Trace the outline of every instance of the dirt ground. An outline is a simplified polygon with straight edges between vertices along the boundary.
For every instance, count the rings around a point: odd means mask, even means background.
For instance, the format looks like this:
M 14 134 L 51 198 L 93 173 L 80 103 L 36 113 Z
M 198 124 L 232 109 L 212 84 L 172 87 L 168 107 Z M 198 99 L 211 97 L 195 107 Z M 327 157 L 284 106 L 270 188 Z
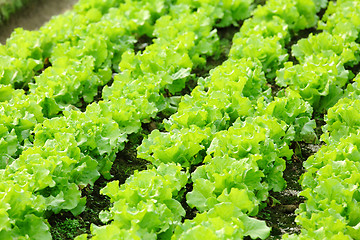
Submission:
M 52 16 L 61 14 L 70 9 L 79 0 L 37 0 L 35 1 L 30 1 L 30 3 L 22 9 L 10 17 L 10 19 L 4 25 L 0 25 L 0 43 L 5 44 L 6 40 L 10 35 L 15 28 L 21 27 L 27 30 L 36 30 L 49 20 Z

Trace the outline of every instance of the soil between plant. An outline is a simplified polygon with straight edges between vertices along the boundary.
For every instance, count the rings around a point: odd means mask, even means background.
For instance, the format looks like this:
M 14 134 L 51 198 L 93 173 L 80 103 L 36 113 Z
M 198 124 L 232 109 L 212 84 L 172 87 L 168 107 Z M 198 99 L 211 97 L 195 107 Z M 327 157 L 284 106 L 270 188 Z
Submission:
M 270 237 L 267 239 L 281 239 L 281 236 L 286 233 L 291 234 L 295 234 L 300 233 L 301 227 L 296 224 L 295 219 L 296 216 L 295 211 L 299 206 L 300 204 L 304 202 L 305 198 L 299 195 L 302 189 L 299 180 L 300 176 L 306 171 L 303 167 L 303 163 L 309 157 L 317 152 L 321 146 L 320 144 L 310 144 L 302 142 L 294 142 L 292 146 L 291 146 L 294 151 L 294 154 L 291 159 L 287 161 L 285 170 L 283 173 L 284 178 L 287 183 L 287 187 L 281 192 L 270 192 L 267 207 L 263 208 L 256 217 L 267 222 L 267 225 L 272 228 Z

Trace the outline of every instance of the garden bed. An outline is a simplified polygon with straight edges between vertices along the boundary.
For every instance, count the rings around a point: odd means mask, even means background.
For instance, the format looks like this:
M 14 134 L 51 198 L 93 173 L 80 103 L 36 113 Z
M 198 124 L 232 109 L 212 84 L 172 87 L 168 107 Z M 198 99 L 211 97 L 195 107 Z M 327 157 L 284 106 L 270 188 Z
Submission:
M 38 205 L 31 213 L 48 238 L 42 219 L 48 224 L 52 239 L 85 239 L 92 236 L 109 237 L 114 230 L 129 237 L 136 232 L 140 236 L 150 236 L 165 239 L 189 236 L 196 236 L 196 221 L 204 221 L 207 233 L 212 231 L 211 224 L 220 219 L 227 230 L 232 226 L 234 236 L 250 239 L 262 238 L 281 239 L 284 234 L 310 234 L 295 223 L 296 212 L 302 215 L 308 207 L 309 214 L 322 211 L 308 206 L 307 198 L 299 195 L 301 191 L 322 182 L 299 181 L 309 171 L 314 171 L 314 178 L 322 178 L 314 168 L 329 168 L 321 157 L 323 146 L 343 143 L 337 129 L 343 120 L 351 140 L 357 128 L 335 104 L 340 97 L 358 99 L 357 81 L 360 57 L 357 38 L 339 50 L 318 42 L 317 36 L 330 37 L 338 36 L 332 28 L 324 30 L 318 27 L 317 20 L 330 21 L 326 17 L 327 5 L 305 8 L 289 4 L 289 9 L 303 16 L 289 21 L 287 14 L 278 13 L 271 19 L 272 7 L 277 8 L 276 1 L 256 1 L 254 5 L 270 8 L 253 16 L 248 14 L 238 18 L 234 12 L 223 10 L 224 6 L 203 6 L 195 1 L 192 8 L 205 10 L 216 8 L 218 12 L 224 11 L 230 19 L 207 16 L 206 11 L 189 11 L 163 3 L 161 10 L 152 9 L 151 5 L 142 6 L 150 15 L 137 15 L 137 5 L 127 2 L 124 6 L 136 20 L 122 19 L 103 2 L 100 6 L 83 4 L 73 16 L 80 25 L 86 21 L 90 27 L 78 31 L 75 25 L 70 32 L 61 32 L 58 37 L 54 28 L 60 27 L 55 20 L 41 33 L 18 32 L 13 41 L 29 40 L 31 54 L 24 57 L 26 65 L 19 81 L 16 73 L 7 83 L 10 98 L 31 103 L 30 110 L 41 109 L 35 127 L 24 124 L 19 150 L 9 153 L 15 163 L 35 158 L 36 153 L 45 159 L 55 156 L 68 156 L 82 163 L 69 173 L 75 180 L 53 173 L 57 182 L 33 191 L 32 195 L 46 198 L 48 206 Z M 56 1 L 41 0 L 12 16 L 5 25 L 0 26 L 0 40 L 3 44 L 16 26 L 31 30 L 39 29 L 50 18 L 72 8 L 76 0 Z M 350 227 L 345 210 L 340 214 L 350 237 L 356 234 L 356 220 L 352 215 Z M 199 25 L 178 27 L 190 18 L 206 20 L 215 30 Z M 63 69 L 65 78 L 62 87 L 66 93 L 57 95 L 54 86 L 58 83 L 56 72 Z M 230 205 L 236 216 L 230 220 L 215 210 Z M 125 22 L 125 30 L 118 26 L 114 29 L 123 34 L 120 39 L 110 27 L 116 17 Z M 157 227 L 143 222 L 150 216 L 158 218 Z M 141 220 L 123 220 L 137 217 L 142 210 L 151 212 Z M 254 174 L 239 180 L 236 176 L 248 171 Z M 142 179 L 151 175 L 151 186 L 146 187 Z M 169 217 L 164 224 L 158 211 L 164 211 Z M 53 44 L 40 34 L 47 34 L 58 41 Z M 327 88 L 316 82 L 318 75 L 328 84 Z M 53 98 L 46 91 L 48 79 L 56 83 L 49 83 Z M 166 184 L 171 194 L 170 198 L 160 184 Z M 42 37 L 37 46 L 31 45 L 38 35 Z M 244 207 L 236 205 L 238 200 L 235 196 L 241 196 Z M 72 20 L 66 15 L 61 20 L 70 25 Z M 135 224 L 119 230 L 122 222 Z M 341 15 L 330 0 L 334 10 L 328 14 Z M 167 31 L 171 31 L 176 40 L 167 39 Z M 136 197 L 118 197 L 126 191 Z M 248 168 L 238 165 L 234 159 L 245 162 Z M 118 204 L 121 200 L 130 209 L 124 210 Z M 104 28 L 104 38 L 97 31 L 99 26 Z M 75 186 L 73 199 L 67 189 Z M 332 115 L 327 118 L 327 111 L 335 105 Z M 16 177 L 18 169 L 6 170 Z M 162 14 L 172 14 L 177 17 L 161 18 Z M 221 166 L 218 159 L 222 159 L 230 166 Z M 152 25 L 159 17 L 161 21 L 154 29 Z M 153 186 L 158 194 L 147 193 Z M 16 58 L 23 60 L 22 53 L 15 53 Z M 8 130 L 12 137 L 20 131 Z M 231 76 L 236 70 L 240 80 Z M 73 85 L 71 78 L 82 82 Z M 270 25 L 261 30 L 261 23 Z M 316 57 L 325 64 L 317 64 Z M 212 120 L 211 113 L 219 117 Z M 19 223 L 17 227 L 22 228 L 25 224 Z M 186 28 L 184 35 L 178 33 Z M 171 181 L 175 175 L 179 180 Z M 125 82 L 135 84 L 129 87 Z M 230 186 L 220 189 L 226 183 Z M 233 173 L 243 168 L 243 172 Z M 259 27 L 250 25 L 260 23 Z

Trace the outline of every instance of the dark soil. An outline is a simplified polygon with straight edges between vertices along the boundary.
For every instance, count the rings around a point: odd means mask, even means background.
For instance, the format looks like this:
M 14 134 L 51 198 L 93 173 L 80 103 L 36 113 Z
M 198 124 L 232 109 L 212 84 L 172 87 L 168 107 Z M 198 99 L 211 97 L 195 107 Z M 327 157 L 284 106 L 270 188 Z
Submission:
M 110 200 L 107 196 L 100 194 L 100 190 L 105 187 L 108 182 L 110 181 L 119 180 L 120 185 L 126 182 L 124 181 L 133 174 L 135 170 L 141 171 L 146 169 L 149 163 L 147 161 L 136 158 L 136 143 L 131 142 L 126 145 L 124 150 L 119 152 L 110 172 L 114 176 L 109 180 L 107 180 L 101 177 L 95 182 L 94 186 L 88 186 L 82 190 L 82 196 L 87 198 L 86 208 L 84 212 L 75 217 L 72 213 L 63 211 L 58 214 L 53 215 L 47 220 L 51 226 L 51 233 L 54 240 L 73 239 L 77 236 L 84 233 L 90 234 L 90 227 L 92 223 L 98 226 L 105 225 L 99 218 L 99 213 L 103 210 L 109 209 L 111 205 Z
M 280 192 L 271 192 L 267 207 L 261 210 L 257 217 L 258 218 L 266 221 L 268 226 L 272 228 L 271 235 L 268 239 L 281 239 L 281 236 L 286 233 L 291 234 L 300 233 L 301 228 L 295 223 L 295 211 L 298 207 L 300 203 L 304 202 L 305 199 L 299 195 L 301 188 L 299 181 L 300 176 L 304 173 L 303 162 L 310 156 L 316 153 L 319 149 L 320 145 L 304 143 L 305 142 L 293 142 L 292 148 L 295 153 L 290 161 L 287 161 L 286 168 L 283 174 L 287 184 L 287 188 Z
M 100 194 L 101 189 L 106 186 L 107 181 L 101 176 L 96 182 L 94 186 L 89 186 L 83 189 L 82 194 L 84 198 L 84 195 L 87 199 L 85 211 L 78 216 L 74 216 L 72 213 L 63 211 L 58 214 L 55 214 L 48 218 L 48 221 L 51 227 L 50 229 L 52 237 L 55 240 L 73 239 L 77 236 L 86 233 L 90 234 L 90 226 L 92 223 L 99 226 L 104 225 L 99 218 L 99 214 L 103 209 L 108 209 L 110 205 L 110 201 L 108 197 Z
M 134 171 L 136 170 L 140 171 L 142 170 L 146 170 L 148 165 L 150 165 L 150 163 L 145 160 L 137 158 L 137 154 L 136 150 L 137 144 L 130 143 L 127 146 L 123 151 L 119 152 L 110 172 L 113 176 L 113 180 L 118 180 L 120 184 L 121 184 L 125 183 L 126 179 L 132 175 L 133 175 Z

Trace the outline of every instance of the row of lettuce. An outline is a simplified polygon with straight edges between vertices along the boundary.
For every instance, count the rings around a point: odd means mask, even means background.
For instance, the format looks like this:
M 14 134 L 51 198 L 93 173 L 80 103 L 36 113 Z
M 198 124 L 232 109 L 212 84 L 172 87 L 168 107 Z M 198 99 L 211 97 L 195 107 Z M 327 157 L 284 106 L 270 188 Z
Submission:
M 350 95 L 339 100 L 336 105 L 329 109 L 326 118 L 325 132 L 322 139 L 326 144 L 314 155 L 309 158 L 304 164 L 306 171 L 300 179 L 303 190 L 300 194 L 306 198 L 305 203 L 302 203 L 297 211 L 296 222 L 302 226 L 301 234 L 297 235 L 285 235 L 284 239 L 360 239 L 359 225 L 360 221 L 359 212 L 360 208 L 359 187 L 359 149 L 360 145 L 358 120 L 360 101 L 359 95 L 353 91 Z
M 252 12 L 252 18 L 245 20 L 239 32 L 235 36 L 228 61 L 210 71 L 210 77 L 198 79 L 198 85 L 191 94 L 182 97 L 177 112 L 164 122 L 165 131 L 154 130 L 138 148 L 138 157 L 150 161 L 154 168 L 136 173 L 120 186 L 118 181 L 110 182 L 101 192 L 110 197 L 112 204 L 111 209 L 101 212 L 100 217 L 106 226 L 91 226 L 92 238 L 97 239 L 221 239 L 242 239 L 247 236 L 264 239 L 269 236 L 270 230 L 263 221 L 253 218 L 266 203 L 270 191 L 281 191 L 286 184 L 282 176 L 285 166 L 285 159 L 290 159 L 293 153 L 289 146 L 291 142 L 306 139 L 313 140 L 317 137 L 314 132 L 315 123 L 312 119 L 312 106 L 303 99 L 298 92 L 288 89 L 283 97 L 272 99 L 271 89 L 267 84 L 266 77 L 271 79 L 288 58 L 285 47 L 293 35 L 300 30 L 315 26 L 318 20 L 317 13 L 327 5 L 326 1 L 270 1 L 263 6 L 259 6 Z M 193 208 L 196 215 L 193 219 L 183 219 L 186 213 L 183 207 L 183 189 L 189 185 L 193 186 L 186 194 L 186 204 Z M 75 239 L 88 239 L 88 235 L 81 235 Z
M 359 22 L 360 18 L 360 3 L 356 1 L 344 1 L 330 2 L 327 12 L 324 16 L 324 21 L 319 23 L 319 28 L 325 31 L 319 34 L 300 41 L 292 49 L 300 64 L 292 66 L 285 67 L 280 78 L 282 83 L 287 84 L 293 89 L 299 92 L 302 97 L 311 103 L 313 107 L 327 110 L 325 117 L 326 124 L 323 128 L 324 134 L 320 137 L 325 144 L 315 155 L 310 157 L 304 164 L 306 171 L 300 179 L 303 190 L 300 194 L 306 198 L 305 203 L 301 204 L 297 212 L 296 222 L 303 228 L 300 235 L 286 235 L 283 239 L 360 239 L 359 226 L 360 222 L 359 174 L 359 106 L 359 85 L 360 75 L 355 76 L 351 84 L 347 84 L 352 73 L 344 69 L 359 64 L 359 46 L 358 42 L 360 30 Z M 294 74 L 299 75 L 289 82 L 288 76 Z M 311 76 L 307 77 L 306 71 L 311 71 Z
M 109 196 L 113 204 L 110 210 L 102 212 L 100 217 L 107 225 L 100 227 L 92 226 L 92 237 L 111 239 L 199 239 L 205 237 L 212 239 L 243 238 L 266 238 L 270 231 L 264 222 L 253 218 L 264 205 L 270 191 L 281 191 L 286 184 L 282 176 L 286 160 L 293 156 L 289 146 L 292 141 L 312 141 L 316 138 L 312 116 L 312 106 L 319 112 L 333 105 L 341 96 L 344 88 L 353 75 L 344 67 L 356 65 L 359 60 L 358 32 L 359 4 L 355 1 L 343 1 L 331 2 L 322 20 L 318 22 L 318 12 L 327 6 L 327 1 L 307 1 L 271 0 L 253 10 L 253 1 L 193 1 L 189 0 L 139 1 L 79 1 L 73 11 L 53 19 L 38 31 L 32 32 L 17 30 L 4 46 L 0 46 L 0 116 L 0 148 L 1 156 L 0 185 L 1 213 L 0 238 L 51 239 L 45 217 L 66 209 L 78 215 L 84 208 L 87 199 L 81 197 L 81 188 L 94 182 L 101 174 L 110 179 L 109 171 L 118 151 L 122 150 L 129 134 L 140 131 L 142 122 L 148 121 L 159 112 L 171 109 L 175 98 L 168 97 L 182 90 L 193 69 L 206 65 L 206 57 L 219 55 L 219 39 L 214 26 L 227 26 L 252 15 L 235 35 L 228 60 L 212 71 L 207 79 L 198 78 L 198 85 L 190 95 L 182 98 L 176 113 L 164 122 L 165 132 L 154 130 L 138 149 L 138 156 L 149 161 L 155 166 L 151 169 L 135 173 L 121 187 L 117 181 L 111 182 L 101 191 Z M 328 175 L 321 176 L 320 163 L 313 164 L 309 158 L 307 168 L 312 175 L 303 177 L 304 195 L 309 199 L 300 207 L 298 221 L 303 227 L 302 235 L 289 238 L 332 237 L 337 229 L 315 219 L 324 216 L 330 221 L 335 218 L 342 223 L 344 234 L 357 238 L 357 218 L 356 179 L 344 187 L 344 196 L 325 191 L 323 186 Z M 337 147 L 339 155 L 344 120 L 349 125 L 348 132 L 353 142 L 356 122 L 346 107 L 357 103 L 341 100 L 334 108 L 334 114 L 327 119 L 329 134 L 323 137 L 329 146 Z M 285 47 L 299 31 L 317 25 L 323 32 L 299 41 L 291 50 L 299 63 L 286 62 L 289 56 Z M 186 203 L 197 212 L 196 218 L 183 221 L 185 210 L 181 204 L 186 184 L 192 185 L 192 189 L 186 194 Z M 133 50 L 138 38 L 145 35 L 152 38 L 154 42 L 139 53 Z M 284 88 L 274 100 L 265 79 L 273 79 Z M 347 94 L 355 99 L 357 95 L 357 82 L 348 87 Z M 342 186 L 348 182 L 339 167 L 337 180 Z M 101 101 L 93 102 L 100 89 L 110 81 L 112 85 L 103 87 Z M 328 158 L 314 157 L 325 166 L 329 163 Z M 338 212 L 331 210 L 335 206 L 343 206 Z M 86 234 L 77 239 L 87 239 Z
M 292 153 L 288 146 L 291 141 L 314 141 L 315 135 L 313 131 L 315 124 L 312 119 L 312 107 L 319 113 L 328 110 L 322 139 L 326 144 L 316 155 L 309 158 L 305 164 L 306 171 L 301 180 L 304 191 L 300 194 L 308 199 L 297 211 L 297 222 L 303 227 L 300 235 L 284 235 L 283 239 L 359 239 L 359 163 L 358 110 L 360 102 L 358 86 L 359 77 L 355 78 L 353 84 L 347 85 L 354 76 L 348 69 L 359 63 L 359 46 L 357 42 L 360 30 L 358 24 L 360 7 L 358 1 L 331 1 L 322 20 L 317 22 L 315 13 L 328 3 L 318 1 L 313 6 L 313 15 L 299 11 L 297 16 L 298 22 L 289 19 L 289 13 L 296 6 L 303 10 L 300 3 L 268 1 L 264 6 L 255 10 L 251 19 L 245 21 L 239 33 L 235 36 L 228 61 L 211 71 L 209 79 L 199 79 L 199 86 L 194 89 L 191 96 L 183 96 L 177 113 L 164 122 L 166 132 L 153 131 L 138 149 L 138 156 L 152 162 L 156 168 L 136 174 L 120 187 L 117 181 L 110 183 L 102 192 L 111 198 L 114 206 L 108 211 L 104 211 L 101 216 L 108 225 L 102 227 L 92 226 L 92 233 L 95 239 L 104 237 L 117 238 L 125 237 L 139 239 L 144 237 L 169 239 L 174 228 L 172 239 L 199 239 L 205 237 L 212 239 L 240 239 L 247 235 L 253 238 L 266 238 L 270 231 L 263 222 L 253 218 L 268 197 L 269 191 L 281 191 L 285 185 L 282 175 L 285 165 L 284 159 L 291 157 Z M 290 39 L 289 29 L 296 32 L 315 23 L 322 32 L 301 40 L 292 47 L 292 54 L 299 63 L 285 62 L 287 58 L 284 46 Z M 193 189 L 186 195 L 187 204 L 198 211 L 196 217 L 178 224 L 185 213 L 179 202 L 179 189 L 185 186 L 188 173 L 175 166 L 174 162 L 188 169 L 197 168 L 188 177 Z M 277 95 L 282 97 L 271 99 L 264 77 L 275 78 L 275 82 L 284 89 Z M 177 173 L 179 177 L 172 184 L 166 198 L 160 192 L 159 184 L 169 185 L 168 179 L 172 179 Z M 170 222 L 160 218 L 161 214 L 168 216 L 171 212 Z M 169 175 L 164 174 L 164 168 L 171 169 Z M 150 225 L 148 219 L 157 219 Z M 78 239 L 86 239 L 85 234 Z M 304 24 L 305 19 L 311 23 Z
M 81 196 L 81 188 L 93 184 L 100 174 L 107 178 L 111 177 L 109 172 L 117 153 L 122 150 L 129 134 L 140 131 L 141 125 L 159 112 L 169 108 L 173 99 L 165 97 L 168 92 L 174 94 L 182 89 L 193 68 L 205 66 L 207 56 L 219 54 L 219 39 L 214 26 L 227 26 L 249 16 L 252 8 L 251 1 L 224 2 L 220 1 L 81 1 L 75 6 L 75 10 L 55 18 L 39 30 L 31 32 L 17 29 L 4 46 L 0 46 L 1 69 L 0 88 L 1 96 L 0 109 L 1 119 L 0 128 L 1 146 L 0 194 L 1 204 L 0 239 L 52 239 L 45 219 L 51 214 L 66 210 L 76 215 L 83 211 L 87 200 Z M 155 39 L 144 51 L 135 53 L 133 49 L 136 39 L 144 35 Z M 103 88 L 101 101 L 93 102 L 97 90 L 112 80 L 112 86 Z M 80 111 L 81 104 L 88 105 L 84 111 Z M 174 166 L 174 170 L 168 173 L 176 172 L 178 167 Z M 182 183 L 173 187 L 178 190 Z M 177 178 L 183 175 L 174 173 Z

